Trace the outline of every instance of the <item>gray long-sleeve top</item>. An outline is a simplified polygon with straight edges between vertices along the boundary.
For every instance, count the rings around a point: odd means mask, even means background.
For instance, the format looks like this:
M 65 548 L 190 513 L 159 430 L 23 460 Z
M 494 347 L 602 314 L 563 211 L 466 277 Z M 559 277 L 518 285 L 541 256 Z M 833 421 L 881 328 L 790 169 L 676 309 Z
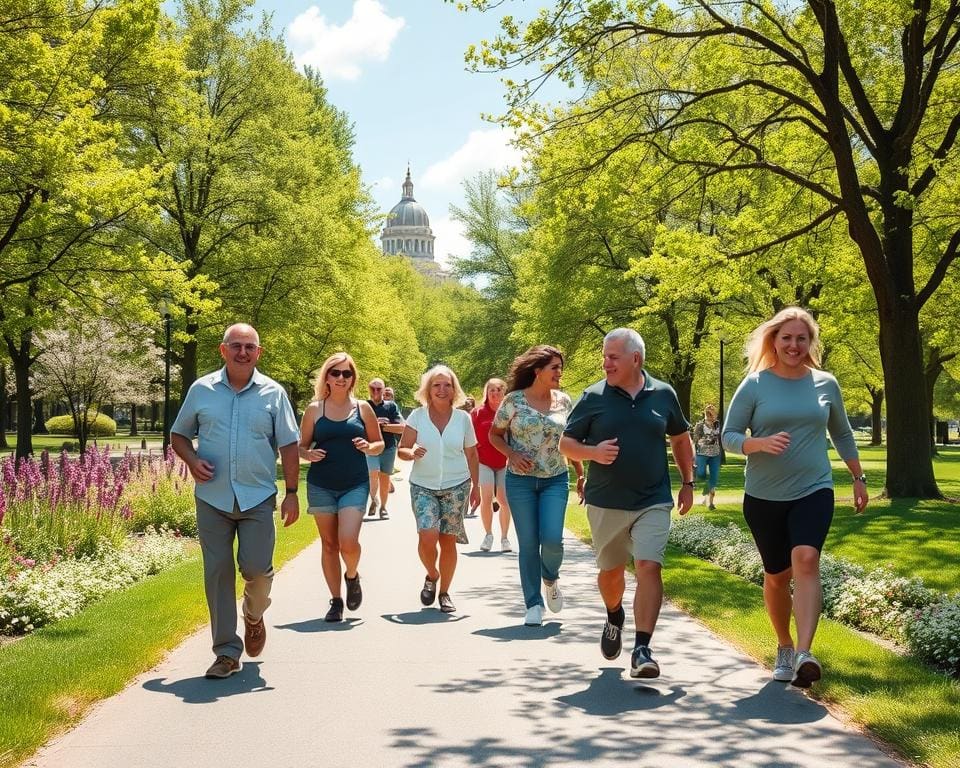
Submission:
M 747 456 L 745 475 L 745 492 L 753 497 L 775 501 L 785 501 L 801 498 L 821 489 L 833 487 L 832 470 L 828 457 L 826 434 L 828 430 L 841 459 L 848 460 L 858 458 L 858 452 L 837 381 L 830 373 L 812 368 L 810 374 L 798 379 L 786 379 L 766 370 L 746 376 L 739 386 L 730 404 L 721 440 L 727 450 L 742 454 L 748 429 L 751 437 L 766 437 L 783 431 L 790 435 L 790 445 L 779 457 L 759 451 Z

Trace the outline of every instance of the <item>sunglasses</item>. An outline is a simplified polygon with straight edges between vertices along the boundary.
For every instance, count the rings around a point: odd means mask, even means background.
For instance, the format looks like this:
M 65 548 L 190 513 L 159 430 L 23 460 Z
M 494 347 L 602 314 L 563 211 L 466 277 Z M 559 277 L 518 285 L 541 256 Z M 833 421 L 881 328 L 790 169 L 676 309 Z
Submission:
M 328 375 L 334 378 L 338 378 L 342 377 L 345 379 L 349 379 L 353 377 L 353 371 L 349 369 L 342 370 L 338 369 L 331 369 L 328 371 Z

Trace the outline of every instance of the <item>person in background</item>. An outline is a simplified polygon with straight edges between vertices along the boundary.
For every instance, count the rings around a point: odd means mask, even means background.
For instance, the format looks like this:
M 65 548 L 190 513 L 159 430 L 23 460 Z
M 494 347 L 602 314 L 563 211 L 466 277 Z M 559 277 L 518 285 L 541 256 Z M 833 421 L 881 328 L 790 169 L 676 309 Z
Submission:
M 346 608 L 352 611 L 359 609 L 363 598 L 358 569 L 361 553 L 359 536 L 369 485 L 366 457 L 379 455 L 384 445 L 376 416 L 367 401 L 358 401 L 352 396 L 358 372 L 352 357 L 343 351 L 329 356 L 321 367 L 315 386 L 315 398 L 307 407 L 302 417 L 299 444 L 299 456 L 311 463 L 307 473 L 308 513 L 313 515 L 322 541 L 321 560 L 323 573 L 331 594 L 330 607 L 325 617 L 326 622 L 339 622 L 343 620 L 344 601 L 341 595 L 341 571 L 346 585 Z
M 490 443 L 508 459 L 505 488 L 517 533 L 521 582 L 526 610 L 524 625 L 540 626 L 543 620 L 544 598 L 540 588 L 546 593 L 546 605 L 554 614 L 563 608 L 563 596 L 558 582 L 563 556 L 563 527 L 569 494 L 567 462 L 558 447 L 572 404 L 570 398 L 559 389 L 564 364 L 563 355 L 556 347 L 540 345 L 529 349 L 513 361 L 509 377 L 508 392 L 496 413 L 490 432 Z M 578 490 L 582 490 L 583 468 L 580 460 L 574 460 Z
M 374 378 L 367 384 L 370 397 L 367 401 L 377 418 L 384 442 L 384 451 L 377 456 L 367 455 L 367 462 L 369 474 L 371 500 L 368 512 L 372 517 L 379 510 L 380 519 L 388 518 L 386 505 L 396 458 L 396 442 L 403 429 L 404 423 L 395 402 L 386 400 L 384 394 L 385 385 L 382 379 Z
M 625 565 L 633 558 L 636 576 L 633 604 L 635 643 L 631 656 L 630 675 L 634 678 L 657 678 L 661 670 L 650 649 L 663 598 L 662 565 L 670 527 L 673 500 L 664 439 L 668 439 L 682 482 L 676 505 L 681 516 L 692 507 L 694 453 L 686 421 L 673 388 L 651 376 L 645 369 L 645 344 L 639 333 L 627 327 L 608 332 L 603 341 L 603 368 L 606 378 L 586 389 L 570 415 L 559 449 L 570 459 L 591 461 L 585 492 L 587 511 L 599 569 L 598 587 L 608 615 L 601 638 L 601 655 L 610 660 L 620 657 L 624 622 Z
M 468 544 L 463 520 L 469 503 L 479 500 L 479 479 L 477 441 L 469 414 L 459 408 L 465 397 L 455 373 L 448 366 L 436 365 L 422 375 L 416 398 L 422 405 L 409 413 L 398 449 L 399 458 L 415 462 L 409 477 L 412 506 L 418 529 L 418 553 L 427 574 L 419 597 L 423 606 L 430 606 L 437 598 L 441 612 L 453 613 L 456 609 L 449 593 L 457 563 L 457 543 Z
M 832 375 L 820 369 L 819 327 L 809 312 L 799 307 L 787 307 L 759 326 L 747 337 L 747 374 L 733 396 L 721 438 L 726 449 L 746 456 L 743 513 L 764 564 L 764 603 L 778 642 L 773 679 L 806 688 L 822 677 L 822 666 L 811 650 L 822 606 L 822 591 L 819 568 L 821 552 L 834 514 L 833 474 L 828 455 L 827 431 L 852 476 L 855 513 L 862 513 L 869 500 L 866 482 L 838 383 Z M 796 620 L 797 639 L 794 644 L 790 626 L 791 612 Z
M 704 410 L 704 416 L 693 427 L 693 442 L 696 454 L 696 477 L 705 480 L 702 504 L 706 506 L 711 510 L 715 510 L 715 494 L 718 483 L 721 455 L 720 437 L 721 431 L 721 424 L 717 419 L 717 410 L 715 405 L 707 405 Z
M 402 408 L 395 398 L 395 394 L 393 388 L 385 384 L 383 392 L 383 398 L 385 402 L 391 402 L 396 405 L 398 413 L 400 413 L 402 419 Z M 395 493 L 395 487 L 392 478 L 389 484 L 389 493 Z
M 215 661 L 205 673 L 206 678 L 226 678 L 241 670 L 240 656 L 245 649 L 249 657 L 258 657 L 265 646 L 266 632 L 263 615 L 269 604 L 274 572 L 272 562 L 276 537 L 273 514 L 276 507 L 276 459 L 280 455 L 286 490 L 280 509 L 285 528 L 297 521 L 299 514 L 298 488 L 299 478 L 296 419 L 285 389 L 255 368 L 263 351 L 256 329 L 241 322 L 227 328 L 218 350 L 225 365 L 219 370 L 201 377 L 192 384 L 171 429 L 171 447 L 186 464 L 194 479 L 199 539 L 203 561 L 205 593 L 209 611 Z M 243 642 L 237 634 L 236 575 L 237 565 L 244 580 L 242 608 L 245 630 Z M 234 560 L 234 541 L 237 545 L 236 566 Z
M 483 403 L 470 412 L 478 442 L 478 447 L 480 482 L 480 515 L 485 534 L 480 547 L 481 551 L 490 551 L 494 543 L 493 526 L 494 502 L 498 502 L 502 552 L 511 552 L 511 544 L 508 535 L 510 523 L 510 511 L 505 492 L 506 457 L 491 444 L 489 434 L 497 410 L 503 399 L 506 389 L 506 383 L 500 378 L 492 378 L 485 383 Z

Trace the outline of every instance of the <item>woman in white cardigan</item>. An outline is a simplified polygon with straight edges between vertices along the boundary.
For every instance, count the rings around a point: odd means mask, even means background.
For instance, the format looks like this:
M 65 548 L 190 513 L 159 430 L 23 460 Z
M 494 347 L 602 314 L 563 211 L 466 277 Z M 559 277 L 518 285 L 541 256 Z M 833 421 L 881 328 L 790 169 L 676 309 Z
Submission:
M 449 593 L 457 561 L 456 543 L 468 544 L 463 519 L 470 505 L 479 503 L 479 465 L 475 432 L 469 414 L 456 408 L 465 401 L 465 395 L 454 372 L 446 366 L 438 365 L 423 374 L 415 399 L 423 405 L 409 414 L 398 448 L 398 457 L 415 462 L 409 478 L 412 507 L 417 521 L 419 556 L 426 570 L 426 578 L 419 597 L 423 605 L 430 606 L 439 595 L 439 609 L 447 614 L 456 610 Z

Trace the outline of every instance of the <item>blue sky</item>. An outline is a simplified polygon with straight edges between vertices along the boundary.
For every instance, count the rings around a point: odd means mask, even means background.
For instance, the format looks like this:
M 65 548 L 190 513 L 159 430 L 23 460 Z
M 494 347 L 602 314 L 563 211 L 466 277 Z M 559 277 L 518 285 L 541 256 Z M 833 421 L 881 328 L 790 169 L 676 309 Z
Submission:
M 332 102 L 348 113 L 355 126 L 356 141 L 354 154 L 374 198 L 384 213 L 400 199 L 403 177 L 409 160 L 418 201 L 427 209 L 436 238 L 437 261 L 444 262 L 448 253 L 466 255 L 470 247 L 449 217 L 448 205 L 462 203 L 462 181 L 487 168 L 501 169 L 520 161 L 506 131 L 482 119 L 481 113 L 500 113 L 505 105 L 499 75 L 466 72 L 463 55 L 469 44 L 493 37 L 498 28 L 499 14 L 463 13 L 441 0 L 323 0 L 313 3 L 302 0 L 257 0 L 253 10 L 258 18 L 262 12 L 272 13 L 274 29 L 283 33 L 298 65 L 310 64 L 321 70 Z M 514 15 L 530 16 L 540 4 L 514 3 L 505 5 Z

